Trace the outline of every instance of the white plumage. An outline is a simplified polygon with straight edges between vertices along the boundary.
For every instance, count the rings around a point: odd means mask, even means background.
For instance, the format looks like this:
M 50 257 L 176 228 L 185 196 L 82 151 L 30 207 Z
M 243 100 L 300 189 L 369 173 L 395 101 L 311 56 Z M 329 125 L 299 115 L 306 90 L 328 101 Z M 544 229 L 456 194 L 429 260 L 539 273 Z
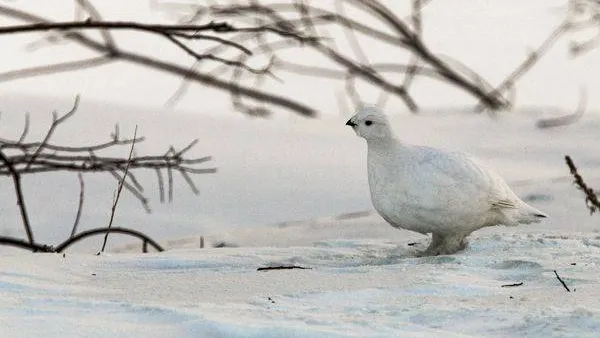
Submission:
M 366 107 L 359 110 L 346 124 L 352 127 L 359 137 L 366 139 L 368 147 L 368 177 L 372 203 L 380 215 L 392 226 L 425 234 L 432 233 L 431 245 L 421 254 L 428 255 L 451 254 L 463 249 L 467 244 L 466 237 L 474 231 L 487 226 L 502 225 L 514 226 L 523 223 L 539 222 L 543 218 L 547 217 L 544 213 L 528 205 L 517 196 L 499 175 L 483 166 L 467 154 L 455 152 L 448 152 L 428 147 L 405 144 L 396 139 L 385 116 L 374 107 Z

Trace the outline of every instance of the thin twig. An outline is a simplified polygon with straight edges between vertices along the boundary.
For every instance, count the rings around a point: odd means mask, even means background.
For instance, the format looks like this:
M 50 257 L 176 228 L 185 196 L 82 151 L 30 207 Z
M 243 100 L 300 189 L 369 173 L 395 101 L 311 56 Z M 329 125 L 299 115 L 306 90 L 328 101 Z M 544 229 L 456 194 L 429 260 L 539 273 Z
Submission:
M 80 188 L 79 201 L 75 220 L 72 229 L 70 237 L 74 237 L 77 231 L 77 229 L 81 216 L 83 208 L 84 200 L 84 194 L 85 186 L 82 173 L 80 171 L 78 174 L 78 179 L 80 184 Z
M 23 131 L 22 131 L 21 135 L 17 141 L 17 143 L 22 143 L 25 139 L 28 134 L 30 126 L 30 114 L 28 113 L 25 114 L 25 119 Z
M 17 200 L 17 204 L 19 208 L 23 224 L 29 242 L 32 246 L 35 243 L 31 227 L 25 202 L 21 184 L 21 177 L 20 173 L 16 170 L 13 164 L 7 156 L 0 149 L 0 160 L 3 162 L 11 176 L 13 181 L 16 196 Z
M 113 203 L 111 211 L 110 219 L 107 227 L 108 229 L 105 234 L 100 252 L 97 254 L 103 253 L 105 249 L 116 211 L 116 209 L 119 199 L 122 190 L 129 170 L 129 165 L 133 152 L 135 146 L 135 142 L 132 142 L 128 158 L 128 162 L 125 168 L 125 173 L 119 183 Z M 137 125 L 135 126 L 133 139 L 135 140 L 137 135 Z
M 42 244 L 34 243 L 20 239 L 11 237 L 4 236 L 0 236 L 0 245 L 4 245 L 9 246 L 30 250 L 33 252 L 55 252 L 55 249 L 51 246 Z
M 536 122 L 536 126 L 542 129 L 546 128 L 550 128 L 562 126 L 566 126 L 574 123 L 581 119 L 585 112 L 587 107 L 587 91 L 583 89 L 581 91 L 579 104 L 575 112 L 567 115 L 554 118 L 541 119 Z
M 499 95 L 503 92 L 512 87 L 516 81 L 526 74 L 550 49 L 559 39 L 564 34 L 568 31 L 570 24 L 569 20 L 565 20 L 554 29 L 547 37 L 534 51 L 530 52 L 529 56 L 504 79 L 490 94 Z M 485 108 L 483 102 L 475 107 L 475 112 L 482 112 Z
M 44 138 L 37 149 L 32 154 L 29 161 L 25 167 L 26 171 L 35 160 L 51 137 L 57 126 L 58 126 L 65 121 L 75 113 L 78 107 L 80 99 L 80 95 L 78 93 L 75 98 L 74 103 L 70 111 L 58 118 L 57 112 L 53 112 L 53 120 L 50 127 L 47 132 Z
M 147 242 L 151 245 L 158 251 L 165 251 L 158 243 L 148 236 L 138 231 L 131 229 L 120 227 L 113 227 L 111 228 L 105 227 L 103 228 L 97 228 L 84 231 L 81 232 L 75 236 L 66 240 L 60 244 L 55 247 L 55 252 L 62 252 L 70 246 L 79 241 L 86 238 L 101 234 L 114 233 L 124 234 L 132 236 L 139 238 L 143 241 Z
M 289 266 L 275 266 L 261 267 L 257 268 L 257 271 L 263 271 L 278 270 L 282 270 L 301 269 L 311 269 L 313 268 L 299 266 L 293 265 Z
M 159 191 L 159 197 L 160 203 L 164 203 L 165 199 L 164 186 L 164 181 L 161 170 L 157 168 L 155 171 L 157 175 L 157 180 Z
M 574 181 L 578 188 L 583 191 L 586 197 L 585 202 L 589 210 L 591 215 L 595 212 L 600 211 L 600 202 L 598 199 L 598 197 L 592 188 L 588 187 L 581 176 L 578 172 L 577 168 L 572 160 L 567 154 L 565 158 L 566 163 L 570 170 L 571 175 L 574 177 Z
M 90 15 L 90 19 L 101 22 L 104 21 L 100 13 L 90 1 L 86 0 L 77 0 L 77 4 Z M 109 49 L 113 50 L 117 50 L 116 42 L 111 32 L 107 29 L 101 29 L 100 31 L 103 38 L 105 44 Z
M 50 64 L 19 69 L 2 73 L 0 73 L 0 82 L 10 81 L 34 77 L 51 75 L 75 71 L 102 66 L 114 62 L 114 59 L 106 56 L 99 56 L 80 60 L 63 62 L 54 64 Z
M 571 292 L 570 288 L 567 285 L 563 280 L 558 274 L 556 270 L 553 270 L 556 277 L 560 282 L 564 288 L 565 288 L 567 292 Z

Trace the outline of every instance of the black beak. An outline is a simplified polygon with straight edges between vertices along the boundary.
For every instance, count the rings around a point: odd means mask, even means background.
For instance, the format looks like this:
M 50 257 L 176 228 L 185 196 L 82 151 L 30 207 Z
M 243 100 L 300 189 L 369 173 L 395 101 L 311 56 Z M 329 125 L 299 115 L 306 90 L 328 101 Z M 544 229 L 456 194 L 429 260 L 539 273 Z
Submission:
M 351 119 L 347 121 L 346 124 L 348 126 L 355 127 L 357 124 L 353 122 L 352 121 Z

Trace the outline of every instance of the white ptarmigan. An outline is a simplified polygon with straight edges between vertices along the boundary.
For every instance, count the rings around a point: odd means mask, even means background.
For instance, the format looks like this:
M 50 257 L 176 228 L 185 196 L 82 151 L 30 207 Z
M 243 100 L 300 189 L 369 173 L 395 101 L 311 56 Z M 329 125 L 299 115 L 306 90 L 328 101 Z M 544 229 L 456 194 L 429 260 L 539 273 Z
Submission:
M 432 233 L 432 239 L 428 248 L 419 254 L 429 255 L 452 254 L 464 249 L 468 243 L 466 237 L 474 231 L 487 226 L 502 225 L 513 226 L 523 223 L 538 222 L 547 215 L 525 203 L 513 192 L 499 175 L 483 166 L 467 154 L 456 152 L 448 152 L 434 148 L 406 144 L 396 139 L 384 114 L 375 107 L 363 107 L 345 124 L 352 127 L 356 134 L 367 141 L 368 151 L 367 159 L 368 177 L 372 203 L 379 214 L 392 226 L 425 234 Z

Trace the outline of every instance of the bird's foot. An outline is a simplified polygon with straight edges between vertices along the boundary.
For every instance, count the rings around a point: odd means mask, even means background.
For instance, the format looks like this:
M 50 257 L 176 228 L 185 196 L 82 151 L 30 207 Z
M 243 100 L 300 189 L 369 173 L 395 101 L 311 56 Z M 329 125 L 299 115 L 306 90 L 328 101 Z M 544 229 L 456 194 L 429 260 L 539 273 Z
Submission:
M 465 249 L 468 245 L 468 241 L 466 237 L 462 236 L 444 236 L 433 234 L 431 243 L 424 251 L 420 251 L 416 253 L 416 257 L 422 257 L 444 255 L 448 255 L 456 253 Z

